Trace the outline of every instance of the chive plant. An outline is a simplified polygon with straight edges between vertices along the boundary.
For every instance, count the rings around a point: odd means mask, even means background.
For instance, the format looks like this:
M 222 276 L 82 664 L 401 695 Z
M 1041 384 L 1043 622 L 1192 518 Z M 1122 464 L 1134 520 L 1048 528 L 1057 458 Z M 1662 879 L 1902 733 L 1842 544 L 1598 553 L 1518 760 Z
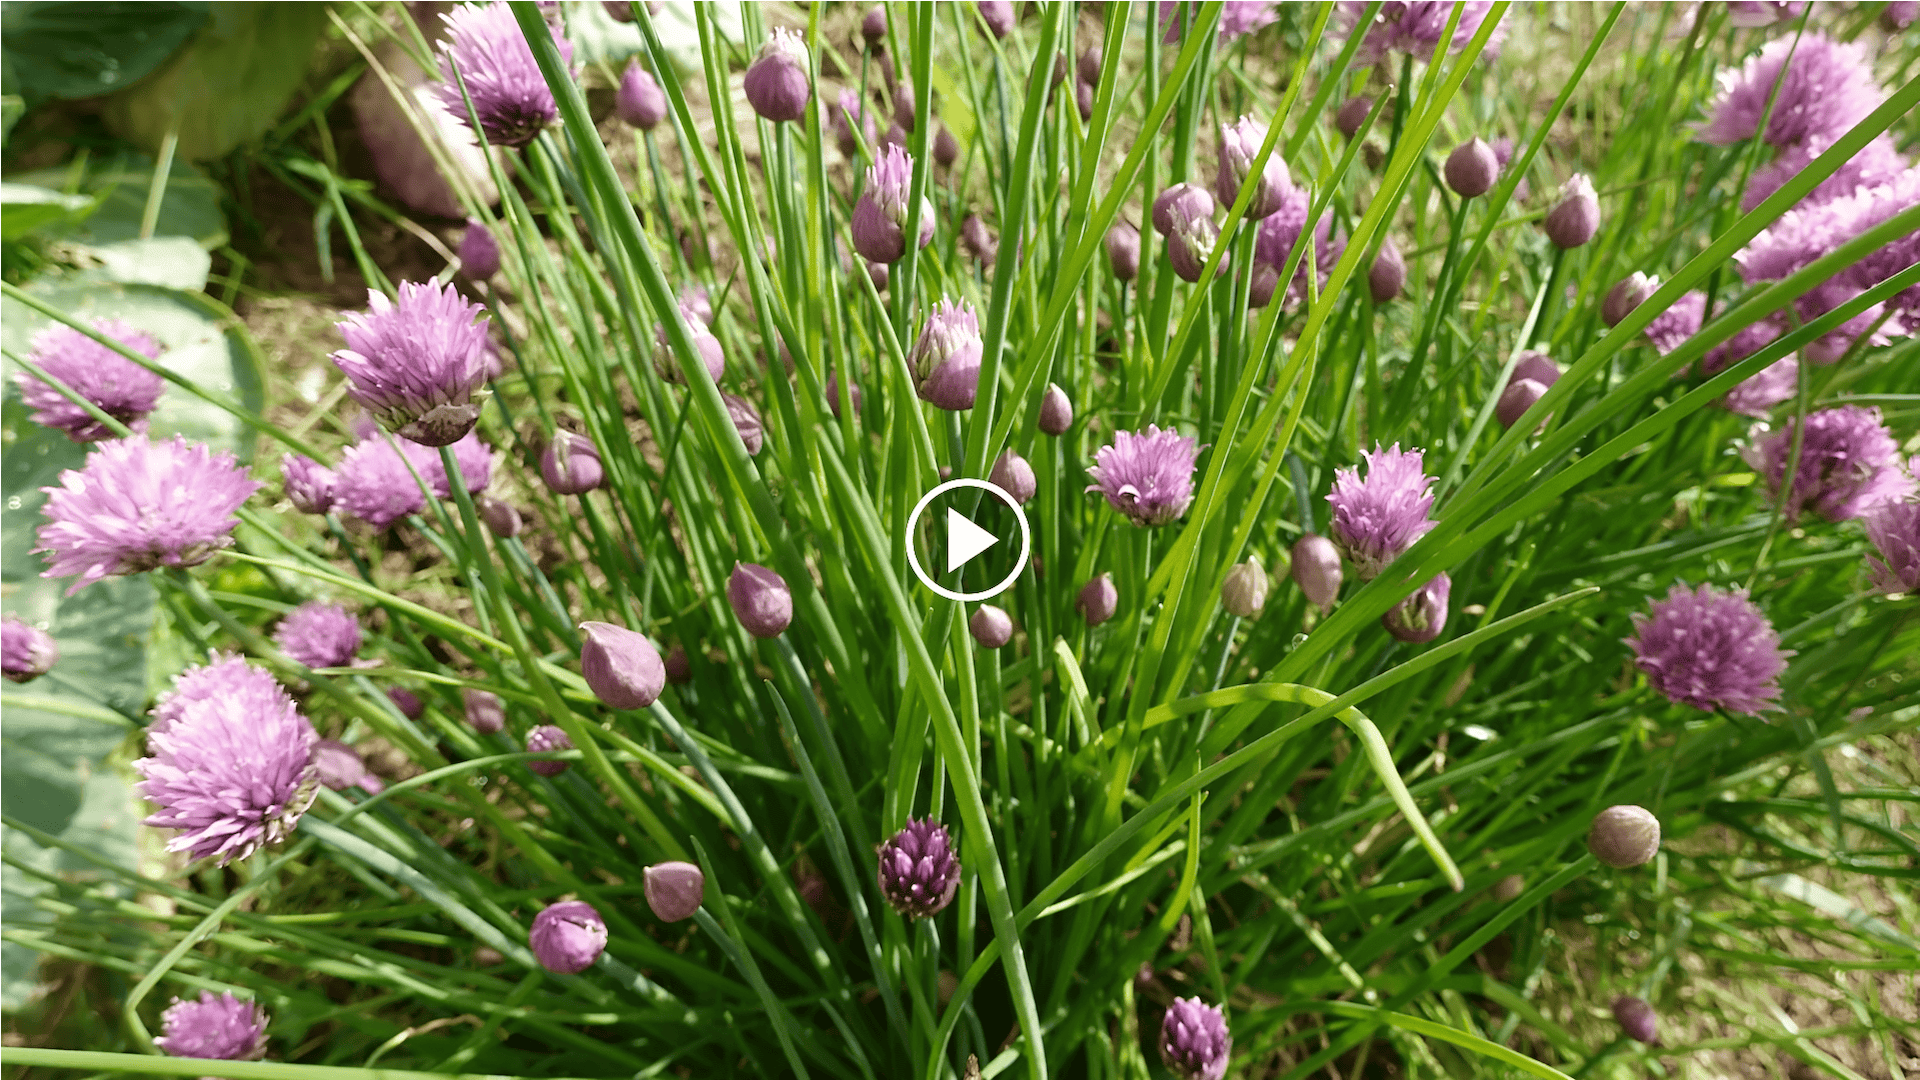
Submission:
M 516 2 L 456 13 L 450 45 L 398 8 L 335 11 L 335 29 L 383 80 L 387 40 L 442 76 L 441 101 L 492 144 L 497 207 L 464 182 L 466 274 L 387 284 L 327 347 L 371 415 L 342 443 L 243 418 L 285 466 L 185 553 L 151 529 L 141 559 L 113 546 L 102 489 L 146 481 L 104 469 L 47 505 L 63 570 L 151 574 L 166 636 L 197 660 L 129 741 L 176 859 L 134 868 L 10 822 L 85 868 L 36 900 L 56 917 L 7 938 L 111 973 L 96 1051 L 6 1048 L 8 1065 L 284 1079 L 389 1075 L 922 1077 L 1435 1075 L 1640 1075 L 1715 1048 L 1776 1045 L 1763 1025 L 1712 1043 L 1698 964 L 1742 962 L 1748 979 L 1806 966 L 1711 898 L 1766 892 L 1785 918 L 1870 968 L 1918 962 L 1910 898 L 1896 927 L 1846 899 L 1853 881 L 1895 891 L 1912 873 L 1911 802 L 1920 544 L 1913 534 L 1919 196 L 1904 157 L 1920 98 L 1910 41 L 1839 5 L 1636 5 L 1127 3 L 742 6 L 738 38 L 691 4 L 697 64 L 675 59 L 648 4 L 617 5 L 640 33 L 637 56 L 576 62 L 564 26 L 581 8 Z M 991 550 L 958 577 L 974 590 L 1019 571 L 987 605 L 938 596 L 908 569 L 913 510 L 946 476 L 1017 488 L 1032 558 Z M 105 438 L 147 438 L 42 353 L 16 359 L 48 404 Z M 8 297 L 185 393 L 247 412 L 115 334 L 7 285 Z M 1796 63 L 1847 63 L 1853 102 L 1812 99 Z M 1697 138 L 1730 84 L 1752 114 L 1744 131 Z M 8 677 L 38 675 L 45 650 L 8 624 Z M 1806 250 L 1760 277 L 1751 255 L 1793 228 Z M 1828 1033 L 1894 1052 L 1882 1011 Z M 1829 129 L 1775 142 L 1774 118 L 1824 108 Z M 585 85 L 620 88 L 618 114 L 596 123 Z M 1787 1051 L 1820 1068 L 1836 1058 L 1804 1038 Z

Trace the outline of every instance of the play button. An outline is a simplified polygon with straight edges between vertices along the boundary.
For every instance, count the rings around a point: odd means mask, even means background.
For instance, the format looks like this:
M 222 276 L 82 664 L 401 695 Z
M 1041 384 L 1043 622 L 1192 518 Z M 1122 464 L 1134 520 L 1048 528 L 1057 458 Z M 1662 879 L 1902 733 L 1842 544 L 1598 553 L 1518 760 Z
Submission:
M 947 508 L 947 573 L 952 573 L 998 542 L 998 538 L 965 518 L 955 509 Z
M 986 480 L 953 479 L 930 490 L 918 501 L 908 518 L 906 552 L 909 565 L 916 577 L 938 596 L 968 603 L 988 599 L 1011 587 L 1028 563 L 1031 550 L 1030 526 L 1011 494 Z M 1007 563 L 1002 541 L 1011 539 L 1016 530 L 1019 535 L 1018 556 Z M 944 510 L 923 533 L 919 527 L 923 513 L 936 504 Z M 969 591 L 963 585 L 980 583 L 1000 574 L 1000 567 L 1006 566 L 1005 574 L 988 586 Z M 938 577 L 926 571 L 928 565 L 945 568 Z M 944 518 L 944 527 L 931 525 Z M 982 500 L 980 491 L 994 498 Z

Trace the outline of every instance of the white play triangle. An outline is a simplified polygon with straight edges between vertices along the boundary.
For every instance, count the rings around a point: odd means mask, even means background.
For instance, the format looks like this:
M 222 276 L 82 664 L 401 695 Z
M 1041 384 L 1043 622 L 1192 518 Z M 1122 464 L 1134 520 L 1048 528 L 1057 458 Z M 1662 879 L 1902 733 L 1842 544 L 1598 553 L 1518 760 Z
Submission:
M 976 525 L 950 507 L 947 511 L 947 572 L 951 573 L 990 547 L 999 542 L 997 537 Z

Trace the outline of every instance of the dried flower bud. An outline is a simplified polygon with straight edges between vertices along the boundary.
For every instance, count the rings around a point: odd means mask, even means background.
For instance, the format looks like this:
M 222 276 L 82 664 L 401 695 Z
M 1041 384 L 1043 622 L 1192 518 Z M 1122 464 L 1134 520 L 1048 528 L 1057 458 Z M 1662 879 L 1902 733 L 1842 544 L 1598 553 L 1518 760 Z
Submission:
M 994 605 L 982 604 L 969 620 L 969 632 L 983 648 L 998 649 L 1010 642 L 1013 632 L 1013 624 L 1008 612 Z
M 644 131 L 652 129 L 665 119 L 669 110 L 669 103 L 662 89 L 652 76 L 635 61 L 626 68 L 616 95 L 615 110 L 621 120 L 631 126 Z
M 598 488 L 604 479 L 604 472 L 599 451 L 593 442 L 584 436 L 562 430 L 556 432 L 542 455 L 540 467 L 543 479 L 550 490 L 561 495 L 579 495 Z
M 487 496 L 482 496 L 477 503 L 477 510 L 482 520 L 496 536 L 502 539 L 512 538 L 518 535 L 523 527 L 523 520 L 518 510 L 512 504 Z
M 774 638 L 784 632 L 791 623 L 793 611 L 792 596 L 787 584 L 775 571 L 760 565 L 737 562 L 726 588 L 729 602 L 736 616 L 748 632 L 759 638 Z
M 656 917 L 666 922 L 677 922 L 691 917 L 701 907 L 704 896 L 704 876 L 699 866 L 681 861 L 666 861 L 648 866 L 643 872 L 644 891 L 649 905 Z
M 499 246 L 493 235 L 483 222 L 469 218 L 457 251 L 462 270 L 471 281 L 485 281 L 498 274 L 501 264 Z
M 1223 607 L 1237 619 L 1257 619 L 1263 611 L 1268 591 L 1268 574 L 1252 559 L 1231 567 L 1222 585 L 1221 596 Z
M 529 934 L 529 947 L 544 968 L 557 973 L 574 974 L 589 968 L 604 951 L 608 936 L 606 925 L 595 909 L 583 901 L 565 901 L 548 906 L 536 916 Z
M 1498 177 L 1500 169 L 1499 163 L 1492 147 L 1482 139 L 1476 137 L 1454 149 L 1445 162 L 1444 175 L 1448 187 L 1463 198 L 1479 197 L 1491 189 Z
M 1610 328 L 1616 326 L 1656 292 L 1659 287 L 1659 278 L 1636 272 L 1615 285 L 1607 294 L 1601 306 L 1601 320 Z
M 1138 230 L 1125 220 L 1117 220 L 1107 233 L 1104 242 L 1112 273 L 1118 280 L 1131 282 L 1138 276 L 1141 251 L 1141 240 Z
M 990 472 L 989 481 L 1004 490 L 1019 504 L 1026 504 L 1037 492 L 1037 479 L 1031 464 L 1010 449 L 1003 452 L 995 461 Z
M 1308 600 L 1320 608 L 1323 614 L 1330 610 L 1340 590 L 1343 575 L 1340 555 L 1336 546 L 1326 537 L 1309 533 L 1301 537 L 1292 547 L 1290 574 Z
M 1089 627 L 1096 626 L 1110 619 L 1116 613 L 1118 605 L 1118 592 L 1110 574 L 1101 574 L 1086 584 L 1078 595 L 1075 606 L 1085 619 Z
M 953 839 L 944 825 L 931 818 L 910 821 L 878 849 L 878 879 L 882 895 L 896 911 L 910 918 L 929 918 L 949 905 L 957 893 L 961 868 Z
M 1441 634 L 1447 621 L 1450 590 L 1450 577 L 1442 572 L 1383 614 L 1381 623 L 1396 640 L 1417 644 L 1431 642 Z
M 1613 868 L 1623 869 L 1644 865 L 1657 855 L 1661 840 L 1660 822 L 1652 813 L 1636 805 L 1614 805 L 1595 815 L 1587 840 L 1589 851 L 1600 861 Z
M 1589 242 L 1597 232 L 1600 222 L 1600 208 L 1596 192 L 1589 178 L 1584 174 L 1575 174 L 1562 189 L 1562 201 L 1550 211 L 1544 222 L 1544 229 L 1550 241 L 1560 248 L 1569 249 L 1581 246 Z
M 1041 400 L 1037 425 L 1042 433 L 1056 437 L 1063 435 L 1070 427 L 1073 421 L 1074 412 L 1071 401 L 1058 385 L 1050 382 Z
M 589 621 L 579 625 L 582 633 L 581 672 L 589 688 L 601 702 L 615 709 L 641 709 L 652 705 L 665 687 L 666 673 L 659 651 L 645 635 L 615 624 Z
M 542 725 L 531 730 L 526 737 L 525 746 L 527 752 L 542 753 L 575 749 L 570 739 L 561 728 L 551 725 Z M 572 762 L 559 760 L 532 760 L 527 762 L 528 767 L 537 774 L 546 777 L 555 777 L 566 771 Z
M 462 691 L 465 715 L 469 726 L 480 734 L 489 735 L 498 733 L 505 728 L 506 715 L 503 701 L 498 695 L 482 690 L 467 688 Z
M 1657 1015 L 1649 1003 L 1637 997 L 1620 996 L 1612 1004 L 1612 1012 L 1623 1035 L 1635 1041 L 1650 1045 L 1657 1042 Z
M 746 74 L 743 88 L 748 101 L 758 115 L 770 121 L 798 121 L 804 118 L 811 95 L 808 48 L 798 32 L 782 27 L 775 29 Z
M 1404 287 L 1407 274 L 1405 262 L 1394 241 L 1389 237 L 1384 240 L 1368 273 L 1369 290 L 1376 303 L 1386 303 L 1399 297 Z
M 1337 111 L 1335 117 L 1335 127 L 1348 139 L 1354 138 L 1364 124 L 1373 107 L 1373 99 L 1363 96 L 1357 96 L 1345 102 Z

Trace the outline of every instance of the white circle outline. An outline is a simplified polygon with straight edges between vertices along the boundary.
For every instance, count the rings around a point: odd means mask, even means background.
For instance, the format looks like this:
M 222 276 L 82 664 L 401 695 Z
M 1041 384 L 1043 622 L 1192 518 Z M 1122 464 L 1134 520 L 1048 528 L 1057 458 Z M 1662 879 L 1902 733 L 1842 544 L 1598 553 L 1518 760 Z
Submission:
M 910 513 L 907 523 L 906 552 L 910 567 L 918 579 L 931 590 L 944 598 L 960 602 L 971 602 L 989 599 L 1007 590 L 1026 567 L 1031 548 L 1030 526 L 1020 506 L 1007 491 L 989 481 L 970 478 L 956 478 L 942 483 L 924 494 Z M 955 488 L 975 488 L 987 491 L 1005 503 L 1013 510 L 1021 531 L 1021 551 L 1013 569 L 1004 579 L 988 590 L 972 593 L 955 592 L 938 585 L 922 567 L 917 556 L 914 543 L 916 523 L 928 504 L 939 494 Z

